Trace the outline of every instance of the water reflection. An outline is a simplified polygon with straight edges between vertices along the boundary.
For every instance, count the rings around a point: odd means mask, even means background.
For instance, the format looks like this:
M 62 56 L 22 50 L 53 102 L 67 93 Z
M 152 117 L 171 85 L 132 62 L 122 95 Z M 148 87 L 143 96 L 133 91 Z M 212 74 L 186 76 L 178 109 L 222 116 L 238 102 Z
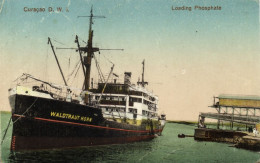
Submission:
M 9 159 L 10 162 L 33 162 L 31 161 L 38 162 L 104 162 L 102 161 L 111 162 L 119 162 L 128 161 L 132 159 L 131 157 L 135 157 L 135 159 L 139 156 L 140 158 L 148 152 L 154 149 L 158 141 L 155 139 L 151 141 L 131 143 L 127 144 L 115 145 L 97 146 L 93 147 L 84 147 L 67 149 L 49 150 L 28 151 L 18 152 L 10 152 Z

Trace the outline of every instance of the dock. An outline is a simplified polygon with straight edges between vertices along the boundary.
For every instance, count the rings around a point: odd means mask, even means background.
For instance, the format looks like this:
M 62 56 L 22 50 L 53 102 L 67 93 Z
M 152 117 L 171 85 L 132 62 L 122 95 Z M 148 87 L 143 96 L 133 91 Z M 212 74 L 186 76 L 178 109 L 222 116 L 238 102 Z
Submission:
M 194 139 L 197 140 L 209 141 L 220 142 L 234 143 L 238 143 L 240 139 L 242 139 L 243 136 L 247 136 L 248 134 L 244 132 L 240 131 L 225 130 L 217 129 L 216 129 L 199 128 L 195 129 Z
M 243 136 L 243 138 L 238 142 L 237 142 L 235 146 L 239 148 L 243 148 L 248 149 L 255 150 L 259 151 L 260 147 L 260 137 L 256 137 L 251 135 L 246 135 L 248 136 Z
M 194 139 L 200 141 L 206 141 L 223 142 L 235 144 L 234 145 L 239 148 L 244 148 L 252 150 L 260 150 L 260 133 L 259 135 L 260 127 L 260 96 L 243 96 L 225 95 L 221 95 L 218 97 L 214 97 L 214 101 L 212 106 L 209 107 L 214 108 L 217 112 L 200 113 L 198 119 L 198 128 L 195 128 Z M 205 122 L 205 118 L 217 120 L 217 128 L 215 129 L 206 128 L 207 126 Z M 227 128 L 229 123 L 229 129 L 221 129 L 220 123 L 225 123 Z

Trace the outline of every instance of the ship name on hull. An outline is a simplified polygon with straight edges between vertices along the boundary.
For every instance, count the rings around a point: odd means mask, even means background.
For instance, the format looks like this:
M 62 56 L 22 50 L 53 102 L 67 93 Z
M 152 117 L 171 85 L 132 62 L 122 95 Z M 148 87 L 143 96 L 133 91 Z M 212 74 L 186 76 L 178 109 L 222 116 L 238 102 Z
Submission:
M 91 122 L 92 120 L 92 118 L 91 117 L 87 117 L 83 116 L 70 114 L 66 113 L 52 112 L 50 112 L 51 117 L 56 117 L 66 119 L 74 120 L 78 120 L 86 122 Z

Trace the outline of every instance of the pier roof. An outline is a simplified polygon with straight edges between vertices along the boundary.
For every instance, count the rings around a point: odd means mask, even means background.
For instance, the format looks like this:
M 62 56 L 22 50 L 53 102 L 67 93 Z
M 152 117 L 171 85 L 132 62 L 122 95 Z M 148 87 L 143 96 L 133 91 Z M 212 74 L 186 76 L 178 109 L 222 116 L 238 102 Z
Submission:
M 218 98 L 221 99 L 232 99 L 247 100 L 260 100 L 260 96 L 252 95 L 230 95 L 222 94 L 221 96 L 220 94 Z

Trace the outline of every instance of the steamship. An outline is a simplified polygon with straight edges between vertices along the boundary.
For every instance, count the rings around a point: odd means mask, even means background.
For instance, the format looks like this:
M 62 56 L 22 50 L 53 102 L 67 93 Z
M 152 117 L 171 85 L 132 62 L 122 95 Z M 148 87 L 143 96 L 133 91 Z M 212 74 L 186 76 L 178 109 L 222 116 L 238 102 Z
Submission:
M 89 18 L 89 32 L 87 46 L 80 46 L 77 35 L 75 42 L 78 44 L 76 50 L 79 54 L 82 68 L 84 76 L 83 89 L 73 88 L 67 84 L 50 38 L 48 38 L 48 43 L 51 47 L 65 85 L 59 85 L 44 81 L 29 74 L 24 74 L 16 80 L 16 85 L 9 89 L 9 100 L 12 111 L 12 118 L 13 125 L 11 143 L 11 151 L 42 149 L 48 149 L 99 145 L 129 143 L 130 142 L 150 140 L 161 134 L 165 125 L 166 118 L 166 114 L 158 115 L 158 97 L 146 88 L 147 82 L 144 81 L 144 75 L 145 61 L 142 62 L 143 66 L 142 80 L 133 85 L 131 82 L 131 72 L 125 72 L 123 78 L 125 79 L 121 83 L 114 79 L 110 80 L 112 76 L 118 76 L 113 72 L 114 64 L 107 78 L 101 77 L 96 87 L 93 87 L 93 81 L 90 77 L 90 70 L 92 62 L 92 58 L 95 58 L 95 53 L 103 50 L 92 46 L 93 34 L 92 26 L 94 17 L 99 17 L 92 14 L 92 7 Z M 33 85 L 27 86 L 28 81 L 33 81 Z

